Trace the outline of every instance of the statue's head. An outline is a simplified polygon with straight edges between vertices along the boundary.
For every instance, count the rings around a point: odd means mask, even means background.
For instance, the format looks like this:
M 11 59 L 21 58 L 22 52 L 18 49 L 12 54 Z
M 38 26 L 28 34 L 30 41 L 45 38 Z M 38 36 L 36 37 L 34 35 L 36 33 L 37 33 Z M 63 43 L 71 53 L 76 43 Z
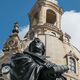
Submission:
M 35 38 L 30 44 L 29 47 L 29 51 L 35 53 L 39 54 L 40 55 L 44 55 L 45 51 L 45 48 L 43 43 L 39 38 Z

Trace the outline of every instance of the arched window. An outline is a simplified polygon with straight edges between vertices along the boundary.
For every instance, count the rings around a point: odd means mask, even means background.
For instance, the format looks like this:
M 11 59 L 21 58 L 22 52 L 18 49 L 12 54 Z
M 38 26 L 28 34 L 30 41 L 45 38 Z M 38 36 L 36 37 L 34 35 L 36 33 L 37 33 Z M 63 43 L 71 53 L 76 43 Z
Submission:
M 76 63 L 74 59 L 75 58 L 70 57 L 70 63 L 69 68 L 70 66 L 70 71 L 74 72 L 75 74 L 76 72 Z
M 56 16 L 55 12 L 49 9 L 48 8 L 46 15 L 46 23 L 49 23 L 54 24 L 56 21 Z
M 39 19 L 39 13 L 37 11 L 32 18 L 31 21 L 32 26 L 33 25 L 36 25 L 38 23 Z

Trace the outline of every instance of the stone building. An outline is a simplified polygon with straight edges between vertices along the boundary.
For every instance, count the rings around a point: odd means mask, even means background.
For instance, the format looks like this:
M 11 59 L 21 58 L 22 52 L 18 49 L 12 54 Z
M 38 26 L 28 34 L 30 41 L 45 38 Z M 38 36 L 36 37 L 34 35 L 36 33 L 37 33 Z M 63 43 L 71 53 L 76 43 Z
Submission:
M 36 37 L 40 38 L 43 42 L 45 46 L 46 50 L 45 55 L 46 55 L 48 60 L 52 61 L 54 63 L 61 65 L 68 65 L 69 69 L 70 70 L 63 75 L 68 79 L 66 80 L 80 80 L 80 51 L 70 43 L 71 36 L 66 33 L 63 33 L 62 29 L 61 31 L 61 17 L 63 13 L 63 11 L 59 6 L 57 1 L 55 0 L 37 0 L 37 1 L 34 6 L 33 6 L 31 11 L 29 13 L 30 27 L 28 32 L 26 32 L 26 34 L 23 40 L 20 40 L 19 35 L 18 37 L 19 29 L 19 24 L 16 22 L 14 25 L 14 29 L 13 27 L 12 33 L 9 37 L 5 44 L 4 45 L 3 50 L 4 54 L 0 59 L 0 65 L 4 64 L 9 62 L 10 60 L 11 55 L 16 53 L 18 52 L 22 52 L 26 49 L 28 50 L 29 43 Z M 0 73 L 0 80 L 10 80 L 9 78 L 9 74 L 4 74 Z M 5 67 L 3 71 L 7 69 Z M 1 69 L 0 72 L 2 71 Z

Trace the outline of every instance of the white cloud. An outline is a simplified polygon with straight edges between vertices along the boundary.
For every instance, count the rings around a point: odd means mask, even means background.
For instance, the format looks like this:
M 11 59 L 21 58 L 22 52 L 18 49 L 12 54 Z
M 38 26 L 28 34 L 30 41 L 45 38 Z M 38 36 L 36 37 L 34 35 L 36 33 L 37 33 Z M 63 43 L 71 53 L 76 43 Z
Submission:
M 61 25 L 64 32 L 67 32 L 71 37 L 71 43 L 75 46 L 80 50 L 80 12 L 71 11 L 68 11 L 64 12 L 64 13 L 62 17 L 62 22 L 61 20 L 62 24 Z
M 4 55 L 2 50 L 0 48 L 0 57 L 2 57 Z
M 27 33 L 29 29 L 29 25 L 25 26 L 23 26 L 20 30 L 19 35 L 20 39 L 23 39 L 24 37 Z

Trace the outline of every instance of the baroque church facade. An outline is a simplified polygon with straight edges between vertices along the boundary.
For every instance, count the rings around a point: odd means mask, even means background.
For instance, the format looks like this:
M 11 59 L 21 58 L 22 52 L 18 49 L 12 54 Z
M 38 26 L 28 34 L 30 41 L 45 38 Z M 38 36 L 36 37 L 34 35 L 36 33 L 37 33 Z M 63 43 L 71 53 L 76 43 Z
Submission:
M 61 17 L 63 13 L 63 11 L 58 5 L 56 0 L 37 0 L 37 1 L 34 6 L 33 6 L 31 11 L 29 13 L 30 26 L 29 30 L 26 34 L 23 40 L 20 40 L 19 35 L 18 37 L 19 29 L 19 24 L 16 22 L 14 25 L 14 29 L 13 27 L 12 33 L 6 41 L 3 48 L 4 55 L 0 58 L 0 66 L 3 64 L 9 63 L 10 61 L 10 57 L 13 56 L 11 55 L 19 52 L 21 53 L 25 50 L 28 50 L 29 43 L 35 38 L 37 37 L 41 39 L 40 40 L 44 43 L 46 50 L 45 54 L 47 57 L 47 59 L 54 63 L 61 65 L 68 65 L 69 69 L 70 70 L 63 75 L 68 79 L 66 80 L 80 80 L 80 51 L 70 43 L 71 36 L 66 33 L 63 33 L 62 29 L 61 31 Z M 0 80 L 10 80 L 10 75 L 6 73 L 5 74 L 1 73 L 4 72 L 9 68 L 6 67 L 2 69 L 1 66 L 0 68 Z

